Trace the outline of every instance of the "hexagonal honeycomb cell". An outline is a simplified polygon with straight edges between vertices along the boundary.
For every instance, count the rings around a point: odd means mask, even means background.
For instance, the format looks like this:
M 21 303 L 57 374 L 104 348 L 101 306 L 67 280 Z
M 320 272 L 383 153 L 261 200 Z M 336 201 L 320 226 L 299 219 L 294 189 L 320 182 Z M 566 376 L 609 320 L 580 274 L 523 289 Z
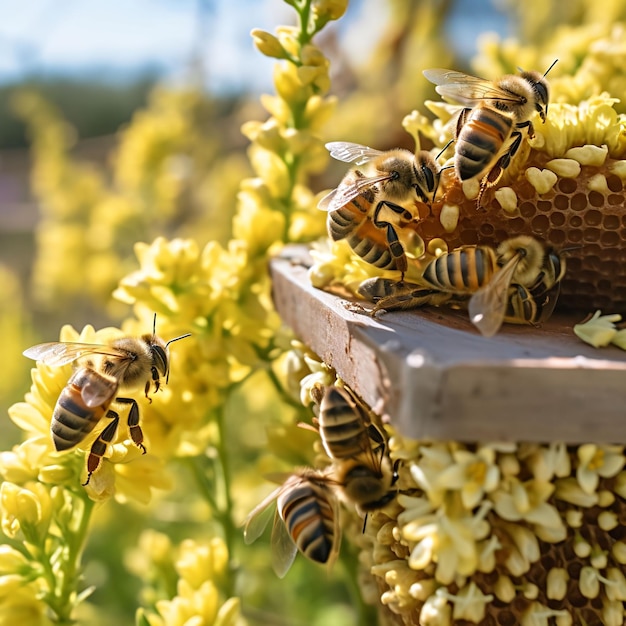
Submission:
M 560 176 L 548 191 L 540 194 L 523 173 L 505 174 L 501 183 L 485 192 L 480 210 L 475 199 L 467 198 L 458 180 L 452 176 L 442 176 L 443 195 L 433 206 L 430 215 L 420 206 L 420 219 L 413 227 L 426 243 L 434 238 L 442 238 L 451 249 L 462 245 L 475 244 L 498 245 L 503 239 L 521 234 L 533 235 L 564 254 L 567 262 L 567 271 L 562 282 L 558 308 L 589 312 L 595 308 L 617 311 L 626 307 L 626 195 L 625 182 L 615 173 L 617 161 L 608 157 L 601 166 L 581 165 L 579 174 L 573 178 Z M 455 205 L 460 209 L 456 230 L 447 233 L 439 220 L 443 205 Z M 531 149 L 524 167 L 526 173 L 531 166 L 541 171 L 552 158 L 542 152 Z M 517 206 L 512 210 L 504 210 L 497 198 L 497 191 L 507 186 L 515 195 Z

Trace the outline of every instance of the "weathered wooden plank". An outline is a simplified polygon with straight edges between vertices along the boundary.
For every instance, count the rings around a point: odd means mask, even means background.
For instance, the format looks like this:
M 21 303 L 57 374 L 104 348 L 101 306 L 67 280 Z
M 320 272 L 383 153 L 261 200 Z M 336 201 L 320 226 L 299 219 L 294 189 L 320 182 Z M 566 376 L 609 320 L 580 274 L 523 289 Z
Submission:
M 371 406 L 406 436 L 422 439 L 452 439 L 462 441 L 564 441 L 568 443 L 597 442 L 626 443 L 626 352 L 614 347 L 598 350 L 583 343 L 573 333 L 572 328 L 581 316 L 556 315 L 540 329 L 506 324 L 494 338 L 484 338 L 472 326 L 465 312 L 441 308 L 425 308 L 418 311 L 391 312 L 376 319 L 347 310 L 344 299 L 312 287 L 308 279 L 306 265 L 292 256 L 274 259 L 271 266 L 275 304 L 284 322 Z

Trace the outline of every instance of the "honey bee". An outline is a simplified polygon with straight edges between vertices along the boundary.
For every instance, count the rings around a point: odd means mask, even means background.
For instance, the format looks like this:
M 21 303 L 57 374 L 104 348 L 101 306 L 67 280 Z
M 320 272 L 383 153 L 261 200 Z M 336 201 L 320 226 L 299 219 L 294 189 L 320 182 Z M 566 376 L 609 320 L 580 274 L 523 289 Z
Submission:
M 472 295 L 469 301 L 468 308 L 470 319 L 483 335 L 489 337 L 497 332 L 505 318 L 509 306 L 517 307 L 519 313 L 525 299 L 536 303 L 543 302 L 544 295 L 550 292 L 555 305 L 558 292 L 554 293 L 553 288 L 557 289 L 560 281 L 565 272 L 565 261 L 553 250 L 546 251 L 542 243 L 533 237 L 520 235 L 506 240 L 497 248 L 497 257 L 500 268 L 489 281 Z M 520 286 L 522 290 L 514 289 L 511 295 L 510 289 L 511 285 Z M 547 299 L 542 306 L 548 306 Z M 530 300 L 525 298 L 528 292 Z
M 523 137 L 521 129 L 526 128 L 529 137 L 535 136 L 530 116 L 536 111 L 544 124 L 547 115 L 549 96 L 548 82 L 545 77 L 555 64 L 556 59 L 543 75 L 534 71 L 523 71 L 518 75 L 505 75 L 496 81 L 492 81 L 445 69 L 430 69 L 423 72 L 426 78 L 437 86 L 436 90 L 440 95 L 465 105 L 458 117 L 455 133 L 455 172 L 459 180 L 463 181 L 482 176 L 478 205 L 485 190 L 495 185 L 520 147 Z
M 556 305 L 560 291 L 560 282 L 565 273 L 566 267 L 564 258 L 551 249 L 547 251 L 543 268 L 535 281 L 531 286 L 513 285 L 510 290 L 505 320 L 510 323 L 524 323 L 537 326 L 547 320 L 551 315 Z
M 443 292 L 453 293 L 457 296 L 471 294 L 490 282 L 493 276 L 498 271 L 498 264 L 496 254 L 492 247 L 483 245 L 464 245 L 449 252 L 445 252 L 428 263 L 422 275 L 422 279 L 428 287 Z
M 283 578 L 291 567 L 298 550 L 306 557 L 315 562 L 332 566 L 338 554 L 340 542 L 340 531 L 338 509 L 338 503 L 332 488 L 333 481 L 324 472 L 307 468 L 302 468 L 287 476 L 282 485 L 271 493 L 251 511 L 244 523 L 244 540 L 246 544 L 252 543 L 261 535 L 269 520 L 270 505 L 276 502 L 276 508 L 271 538 L 273 568 L 278 577 Z
M 126 336 L 112 340 L 108 345 L 74 342 L 51 342 L 34 345 L 23 352 L 25 356 L 51 366 L 61 366 L 78 361 L 78 366 L 59 395 L 51 420 L 51 434 L 56 451 L 63 451 L 73 447 L 85 439 L 103 417 L 111 418 L 111 422 L 104 428 L 92 445 L 87 460 L 87 477 L 84 486 L 88 484 L 93 473 L 98 469 L 107 446 L 113 441 L 119 424 L 119 413 L 109 408 L 114 403 L 130 406 L 127 420 L 131 439 L 145 454 L 142 429 L 139 425 L 139 405 L 133 397 L 117 397 L 119 387 L 131 389 L 143 385 L 145 396 L 151 401 L 148 394 L 153 384 L 155 393 L 160 389 L 162 377 L 167 385 L 169 374 L 169 344 L 191 335 L 183 335 L 167 342 L 158 337 L 153 326 L 153 333 L 144 335 L 139 338 Z
M 376 304 L 368 313 L 374 317 L 380 313 L 397 310 L 418 308 L 424 306 L 437 306 L 447 303 L 454 303 L 454 294 L 437 290 L 432 288 L 426 288 L 422 285 L 406 281 L 398 281 L 382 277 L 374 277 L 363 281 L 359 286 L 358 293 L 367 300 Z M 351 303 L 350 309 L 356 312 L 363 313 L 367 311 L 358 305 Z
M 325 145 L 333 157 L 344 162 L 354 162 L 357 166 L 369 163 L 373 171 L 370 176 L 355 168 L 349 171 L 338 186 L 320 201 L 318 207 L 328 212 L 327 227 L 330 238 L 335 241 L 346 239 L 353 251 L 369 263 L 382 269 L 397 270 L 404 275 L 408 266 L 406 254 L 396 229 L 399 223 L 412 221 L 416 216 L 415 201 L 419 200 L 429 205 L 434 200 L 439 184 L 441 169 L 435 158 L 428 151 L 419 151 L 416 155 L 405 149 L 381 151 L 357 144 L 346 142 L 332 142 Z
M 330 458 L 336 460 L 354 457 L 371 450 L 375 452 L 385 445 L 385 439 L 379 428 L 372 422 L 360 403 L 352 396 L 348 389 L 335 386 L 325 386 L 320 403 L 319 417 L 316 421 L 323 447 Z
M 360 400 L 345 388 L 334 386 L 327 386 L 320 404 L 318 425 L 322 443 L 329 457 L 333 460 L 332 475 L 345 499 L 355 505 L 358 511 L 365 514 L 384 507 L 395 498 L 397 491 L 393 488 L 398 478 L 397 464 L 393 467 L 387 453 L 387 441 L 383 432 L 372 422 Z

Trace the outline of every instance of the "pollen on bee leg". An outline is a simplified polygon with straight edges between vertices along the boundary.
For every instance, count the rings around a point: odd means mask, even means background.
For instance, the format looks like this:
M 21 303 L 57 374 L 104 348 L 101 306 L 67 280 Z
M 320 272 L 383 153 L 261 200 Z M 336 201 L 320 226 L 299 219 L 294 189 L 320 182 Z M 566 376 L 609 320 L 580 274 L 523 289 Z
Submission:
M 526 178 L 535 189 L 539 195 L 547 193 L 554 185 L 557 181 L 558 177 L 554 172 L 546 169 L 541 170 L 535 167 L 529 167 L 524 174 Z
M 514 190 L 510 187 L 502 187 L 496 191 L 494 195 L 496 199 L 500 204 L 503 210 L 510 213 L 515 211 L 517 208 L 517 195 Z
M 441 224 L 446 232 L 451 233 L 456 229 L 458 223 L 459 215 L 459 207 L 456 205 L 444 204 L 441 210 L 439 218 Z

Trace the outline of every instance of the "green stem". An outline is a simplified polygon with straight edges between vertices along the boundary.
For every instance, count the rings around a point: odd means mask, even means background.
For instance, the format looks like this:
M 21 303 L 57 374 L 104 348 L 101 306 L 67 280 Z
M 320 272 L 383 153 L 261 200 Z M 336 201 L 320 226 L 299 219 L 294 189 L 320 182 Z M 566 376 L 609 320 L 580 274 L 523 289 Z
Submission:
M 71 616 L 76 604 L 82 557 L 87 539 L 90 522 L 95 504 L 83 490 L 83 494 L 74 492 L 73 496 L 82 502 L 82 510 L 76 527 L 72 524 L 61 524 L 63 548 L 58 554 L 63 561 L 59 568 L 53 568 L 52 555 L 44 549 L 41 550 L 42 559 L 41 564 L 50 590 L 45 599 L 50 608 L 55 614 L 55 623 L 61 626 L 68 626 L 75 623 Z M 63 575 L 56 574 L 55 569 L 59 570 Z

